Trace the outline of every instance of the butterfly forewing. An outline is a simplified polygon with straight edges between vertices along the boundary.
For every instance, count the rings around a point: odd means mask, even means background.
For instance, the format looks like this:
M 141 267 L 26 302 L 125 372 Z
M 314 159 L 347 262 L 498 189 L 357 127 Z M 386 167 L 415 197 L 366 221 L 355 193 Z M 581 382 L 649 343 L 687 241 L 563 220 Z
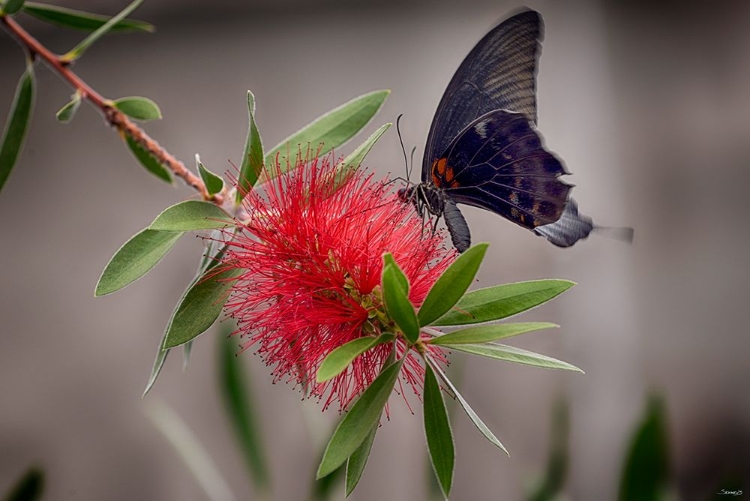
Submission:
M 556 157 L 545 150 L 538 132 L 530 125 L 525 115 L 501 110 L 494 110 L 470 123 L 448 146 L 446 150 L 430 167 L 430 181 L 445 192 L 453 201 L 490 210 L 528 229 L 555 222 L 562 213 L 571 187 L 558 178 L 567 172 Z
M 439 104 L 429 133 L 423 161 L 422 182 L 429 181 L 431 165 L 465 127 L 477 118 L 492 110 L 502 109 L 523 113 L 529 121 L 536 123 L 537 116 L 536 101 L 536 76 L 537 60 L 541 49 L 542 33 L 542 23 L 538 12 L 524 11 L 503 22 L 487 34 L 464 59 L 449 84 Z

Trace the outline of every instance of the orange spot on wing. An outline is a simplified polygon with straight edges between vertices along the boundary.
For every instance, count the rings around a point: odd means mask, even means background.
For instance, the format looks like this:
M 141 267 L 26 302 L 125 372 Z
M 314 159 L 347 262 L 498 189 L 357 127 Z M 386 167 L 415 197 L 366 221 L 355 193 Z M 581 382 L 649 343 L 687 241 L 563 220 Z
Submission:
M 448 166 L 447 166 L 445 170 L 445 178 L 446 182 L 451 183 L 452 179 L 453 181 L 454 173 L 452 167 Z

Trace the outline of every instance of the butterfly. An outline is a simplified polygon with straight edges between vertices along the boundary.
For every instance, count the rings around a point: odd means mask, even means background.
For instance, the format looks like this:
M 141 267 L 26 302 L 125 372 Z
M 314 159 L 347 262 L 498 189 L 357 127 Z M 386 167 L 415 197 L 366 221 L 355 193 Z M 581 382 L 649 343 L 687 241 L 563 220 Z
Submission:
M 596 228 L 590 217 L 579 214 L 577 204 L 570 196 L 571 186 L 559 178 L 568 173 L 557 156 L 546 150 L 537 128 L 536 76 L 543 35 L 542 17 L 535 11 L 526 10 L 507 19 L 490 31 L 467 55 L 452 78 L 439 104 L 431 125 L 423 157 L 421 183 L 398 189 L 400 199 L 413 203 L 419 216 L 432 215 L 444 218 L 454 246 L 460 253 L 469 248 L 471 239 L 468 225 L 456 204 L 465 204 L 488 210 L 532 231 L 558 246 L 567 247 L 586 237 Z

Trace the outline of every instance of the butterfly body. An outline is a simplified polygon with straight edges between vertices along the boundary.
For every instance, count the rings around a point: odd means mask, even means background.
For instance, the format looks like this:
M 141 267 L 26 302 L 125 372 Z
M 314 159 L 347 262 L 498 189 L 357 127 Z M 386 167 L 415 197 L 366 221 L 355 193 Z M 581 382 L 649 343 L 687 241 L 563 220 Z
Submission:
M 421 184 L 400 190 L 401 199 L 411 201 L 420 215 L 443 216 L 456 248 L 462 253 L 470 244 L 469 229 L 456 204 L 470 205 L 491 211 L 546 238 L 555 245 L 566 247 L 587 236 L 595 228 L 588 217 L 579 215 L 576 204 L 569 196 L 572 187 L 559 178 L 567 173 L 559 159 L 547 150 L 537 129 L 536 90 L 537 61 L 541 51 L 542 25 L 540 14 L 532 11 L 524 11 L 506 20 L 493 29 L 475 46 L 456 71 L 441 100 L 430 128 L 422 164 Z

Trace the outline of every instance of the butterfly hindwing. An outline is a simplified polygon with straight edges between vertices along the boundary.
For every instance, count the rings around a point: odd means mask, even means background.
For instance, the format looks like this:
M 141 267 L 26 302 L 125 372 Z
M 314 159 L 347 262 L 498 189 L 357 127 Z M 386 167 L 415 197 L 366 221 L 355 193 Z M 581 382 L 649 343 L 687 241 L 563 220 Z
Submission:
M 428 182 L 431 165 L 459 133 L 472 121 L 490 111 L 497 109 L 502 109 L 523 113 L 529 121 L 536 123 L 537 116 L 536 101 L 536 82 L 537 60 L 540 53 L 543 30 L 540 14 L 533 11 L 524 11 L 506 20 L 492 30 L 474 47 L 461 64 L 449 84 L 439 104 L 429 133 L 423 161 L 422 182 Z
M 452 201 L 486 209 L 502 216 L 526 228 L 531 229 L 557 221 L 563 212 L 571 186 L 558 179 L 566 172 L 559 160 L 545 149 L 538 133 L 530 124 L 525 115 L 504 110 L 494 110 L 473 121 L 456 136 L 443 153 L 430 167 L 430 182 L 442 190 Z

